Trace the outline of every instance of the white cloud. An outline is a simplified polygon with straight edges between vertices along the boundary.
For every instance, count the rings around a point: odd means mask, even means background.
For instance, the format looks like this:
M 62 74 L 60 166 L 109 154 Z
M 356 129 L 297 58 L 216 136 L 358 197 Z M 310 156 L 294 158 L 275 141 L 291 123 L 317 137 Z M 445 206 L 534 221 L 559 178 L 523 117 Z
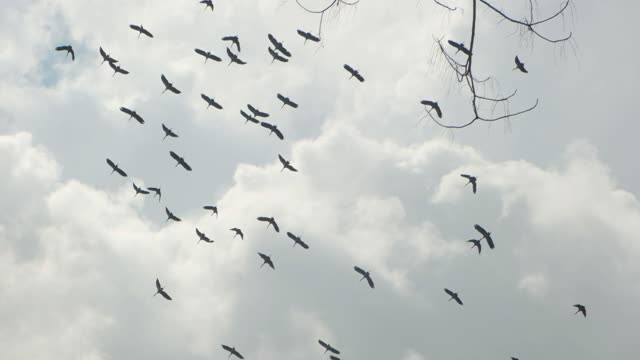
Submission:
M 529 295 L 537 297 L 541 297 L 545 295 L 547 291 L 548 285 L 548 281 L 544 274 L 540 273 L 532 273 L 534 274 L 529 274 L 522 277 L 518 284 L 518 288 L 526 291 Z

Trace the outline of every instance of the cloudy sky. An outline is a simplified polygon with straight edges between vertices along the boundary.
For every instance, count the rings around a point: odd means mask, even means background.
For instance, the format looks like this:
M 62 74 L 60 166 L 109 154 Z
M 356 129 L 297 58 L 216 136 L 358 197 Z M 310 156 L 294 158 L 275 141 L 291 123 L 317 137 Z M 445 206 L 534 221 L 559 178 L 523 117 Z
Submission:
M 496 78 L 488 90 L 503 95 L 519 89 L 510 106 L 513 111 L 541 101 L 534 111 L 506 122 L 480 123 L 458 131 L 446 131 L 421 118 L 420 99 L 438 99 L 447 123 L 462 124 L 472 116 L 468 95 L 437 58 L 434 38 L 469 39 L 470 1 L 449 1 L 465 10 L 451 13 L 428 0 L 367 1 L 326 14 L 321 44 L 305 43 L 295 30 L 317 31 L 319 16 L 303 12 L 294 0 L 219 0 L 213 13 L 194 1 L 0 0 L 0 166 L 0 345 L 5 359 L 225 359 L 221 344 L 233 345 L 248 359 L 327 359 L 317 341 L 320 337 L 341 350 L 343 359 L 402 360 L 467 359 L 637 359 L 640 288 L 640 174 L 636 162 L 639 111 L 635 105 L 639 75 L 633 37 L 639 4 L 632 1 L 575 3 L 563 18 L 539 30 L 551 35 L 574 34 L 572 43 L 553 45 L 531 38 L 480 5 L 474 60 L 476 75 Z M 245 123 L 238 112 L 249 103 L 266 112 L 284 133 L 284 142 L 257 125 Z M 226 66 L 225 35 L 239 35 L 245 66 Z M 491 230 L 497 247 L 478 253 L 465 240 L 477 237 L 476 222 Z M 293 55 L 288 64 L 270 63 L 268 32 L 280 39 Z M 113 77 L 107 64 L 100 65 L 100 45 L 132 73 Z M 495 5 L 521 19 L 528 15 L 527 1 L 496 0 Z M 162 200 L 134 195 L 132 184 L 162 187 Z M 542 16 L 559 10 L 559 0 L 538 0 L 535 14 Z M 377 287 L 371 290 L 353 270 L 354 264 L 370 270 Z M 165 74 L 183 93 L 161 95 L 160 74 Z M 223 57 L 223 63 L 205 63 L 193 50 L 196 46 Z M 121 105 L 137 110 L 147 121 L 142 126 L 119 111 Z M 276 93 L 285 94 L 301 105 L 298 109 L 281 109 Z M 194 171 L 174 167 L 169 151 L 183 155 Z M 299 173 L 280 172 L 278 153 L 291 160 Z M 128 24 L 143 24 L 155 37 L 138 39 Z M 106 157 L 120 164 L 130 177 L 111 176 Z M 274 215 L 282 230 L 278 234 L 255 218 Z M 174 301 L 152 297 L 158 277 Z M 478 176 L 478 193 L 474 196 L 459 173 Z M 300 235 L 311 249 L 293 248 L 286 231 Z M 360 70 L 367 81 L 348 80 L 345 62 Z M 72 43 L 76 56 L 74 63 L 53 48 Z M 261 268 L 257 251 L 271 255 L 277 269 Z M 214 96 L 224 110 L 207 109 L 199 94 Z M 449 302 L 444 287 L 458 291 L 465 306 Z M 525 61 L 529 74 L 512 71 L 515 54 Z M 196 226 L 216 242 L 197 245 Z M 173 129 L 180 137 L 163 141 L 162 123 Z M 165 205 L 184 221 L 166 224 Z M 588 318 L 573 315 L 576 302 L 587 305 Z M 218 219 L 201 208 L 210 203 L 219 206 Z M 245 239 L 233 238 L 232 226 L 244 230 Z M 306 0 L 307 5 L 320 8 L 326 1 Z

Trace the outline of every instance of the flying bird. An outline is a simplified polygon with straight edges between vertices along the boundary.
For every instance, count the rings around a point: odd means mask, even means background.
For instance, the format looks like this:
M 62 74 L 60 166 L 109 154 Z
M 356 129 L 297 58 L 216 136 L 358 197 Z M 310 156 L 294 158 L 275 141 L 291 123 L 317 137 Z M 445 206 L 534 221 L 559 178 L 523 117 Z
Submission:
M 232 231 L 236 234 L 234 234 L 234 238 L 239 235 L 243 241 L 244 235 L 241 229 L 237 228 L 231 228 L 230 231 Z
M 277 94 L 277 98 L 283 102 L 282 108 L 286 105 L 287 105 L 293 108 L 298 108 L 298 104 L 290 100 L 290 98 L 286 97 L 279 93 Z
M 124 171 L 119 168 L 117 164 L 114 163 L 109 159 L 107 157 L 106 161 L 108 164 L 112 169 L 111 175 L 113 172 L 117 172 L 119 174 L 124 177 L 127 177 L 127 175 Z
M 329 351 L 339 356 L 340 352 L 329 344 L 319 339 L 318 342 L 325 350 L 324 354 L 325 352 L 325 355 L 327 351 Z
M 137 194 L 141 194 L 145 195 L 149 194 L 149 192 L 145 190 L 144 190 L 139 187 L 134 183 L 133 182 L 133 187 L 136 193 L 134 196 L 137 196 Z
M 473 243 L 472 250 L 475 246 L 476 247 L 478 248 L 478 252 L 480 255 L 481 251 L 481 240 L 471 239 L 466 241 L 469 242 Z
M 518 69 L 522 72 L 524 73 L 528 73 L 528 72 L 525 68 L 524 63 L 522 63 L 519 59 L 517 55 L 515 58 L 516 68 L 512 69 L 514 70 Z
M 207 210 L 212 211 L 211 215 L 212 217 L 214 213 L 218 218 L 218 211 L 217 206 L 206 205 L 208 206 L 203 206 L 203 209 Z
M 208 103 L 207 109 L 211 106 L 212 106 L 220 110 L 224 109 L 223 108 L 221 105 L 212 98 L 211 98 L 204 94 L 201 94 L 201 98 Z
M 153 295 L 161 294 L 164 298 L 168 300 L 172 300 L 172 298 L 166 293 L 164 289 L 161 285 L 158 279 L 156 279 L 156 284 L 157 292 Z
M 163 142 L 165 138 L 169 136 L 170 137 L 179 137 L 176 133 L 172 131 L 173 130 L 168 128 L 163 124 L 162 123 L 162 128 L 165 134 L 165 135 L 162 140 Z
M 64 46 L 59 46 L 54 49 L 57 51 L 66 51 L 65 59 L 69 54 L 71 54 L 72 58 L 72 62 L 73 61 L 75 60 L 75 56 L 74 51 L 71 45 L 68 45 Z
M 273 269 L 275 269 L 274 265 L 270 257 L 262 253 L 258 252 L 258 254 L 263 260 L 263 264 L 259 267 L 261 268 L 266 264 L 270 266 Z
M 374 283 L 370 276 L 370 272 L 366 271 L 361 268 L 357 266 L 354 266 L 354 270 L 363 276 L 360 280 L 361 282 L 363 279 L 367 279 L 368 285 L 369 283 L 370 288 L 374 289 Z
M 165 87 L 165 91 L 164 89 L 162 93 L 163 93 L 168 90 L 176 94 L 180 94 L 181 92 L 181 91 L 174 87 L 173 84 L 168 81 L 166 77 L 162 74 L 161 75 L 161 79 Z
M 170 150 L 170 155 L 173 159 L 177 161 L 176 168 L 179 164 L 180 165 L 185 169 L 188 171 L 192 171 L 192 169 L 188 163 L 182 157 L 178 156 L 175 152 L 171 151 Z
M 307 41 L 310 40 L 314 42 L 320 42 L 320 38 L 317 37 L 309 32 L 306 32 L 301 30 L 297 30 L 297 33 L 305 39 L 304 43 L 305 45 Z
M 141 124 L 144 124 L 145 122 L 143 118 L 139 115 L 138 115 L 136 111 L 128 109 L 129 108 L 124 107 L 120 107 L 120 111 L 121 111 L 129 115 L 130 116 L 128 120 L 128 121 L 132 118 L 133 118 Z
M 204 9 L 211 8 L 212 13 L 214 10 L 214 5 L 212 1 L 213 0 L 201 0 L 200 3 L 206 5 Z
M 309 249 L 309 247 L 306 243 L 302 241 L 300 237 L 295 235 L 290 232 L 287 232 L 287 236 L 294 241 L 294 243 L 293 247 L 295 247 L 298 243 L 302 248 L 306 249 Z
M 268 222 L 268 224 L 267 228 L 269 228 L 269 226 L 273 226 L 274 230 L 277 232 L 279 232 L 279 228 L 274 218 L 275 217 L 258 217 L 257 220 L 265 222 Z
M 248 108 L 253 114 L 256 118 L 259 117 L 269 117 L 269 114 L 261 111 L 254 107 L 250 104 L 247 105 Z
M 241 60 L 236 54 L 232 53 L 230 49 L 227 46 L 226 50 L 228 55 L 230 59 L 228 66 L 230 66 L 230 64 L 235 62 L 236 63 L 240 65 L 242 65 L 246 64 L 246 62 Z
M 442 113 L 441 109 L 438 104 L 438 102 L 436 102 L 428 100 L 422 100 L 420 103 L 426 107 L 427 106 L 429 106 L 435 110 L 439 118 L 442 118 Z
M 230 352 L 229 357 L 227 358 L 229 358 L 233 355 L 234 355 L 240 359 L 244 359 L 244 357 L 234 348 L 236 347 L 230 347 L 226 345 L 222 345 L 222 348 L 225 350 Z
M 102 56 L 103 60 L 101 63 L 101 65 L 106 61 L 110 63 L 116 63 L 119 61 L 113 58 L 108 54 L 100 47 L 99 50 L 100 55 Z
M 120 73 L 126 75 L 130 72 L 124 69 L 120 66 L 115 64 L 116 63 L 109 62 L 109 66 L 114 70 L 112 77 L 114 77 L 116 73 Z
M 166 221 L 164 222 L 169 222 L 167 221 L 172 220 L 178 222 L 182 221 L 181 219 L 176 216 L 166 207 L 165 206 L 165 211 L 167 215 L 168 216 Z
M 480 239 L 478 240 L 486 239 L 489 246 L 492 250 L 494 247 L 494 245 L 493 240 L 491 236 L 491 233 L 486 231 L 485 229 L 480 226 L 481 225 L 476 224 L 474 227 L 483 237 Z
M 293 172 L 297 172 L 297 169 L 290 165 L 290 161 L 286 160 L 279 154 L 278 156 L 281 163 L 282 163 L 283 167 L 281 171 L 282 172 L 285 168 Z
M 145 34 L 147 36 L 151 38 L 153 38 L 153 35 L 141 25 L 130 25 L 130 28 L 134 30 L 139 32 L 138 38 L 139 38 L 141 34 Z
M 273 49 L 270 47 L 268 47 L 268 51 L 269 53 L 272 57 L 272 63 L 276 60 L 280 61 L 281 62 L 285 62 L 285 63 L 289 61 L 288 59 L 284 57 L 279 54 Z
M 219 62 L 223 60 L 219 57 L 210 53 L 211 52 L 205 52 L 205 51 L 198 48 L 195 48 L 195 52 L 205 58 L 205 64 L 209 59 Z
M 276 39 L 272 34 L 268 34 L 268 38 L 273 45 L 274 45 L 275 49 L 279 51 L 288 57 L 291 57 L 291 53 L 285 48 L 283 44 Z
M 270 133 L 275 133 L 278 138 L 282 140 L 284 140 L 284 137 L 280 130 L 278 129 L 276 125 L 273 125 L 265 122 L 261 122 L 261 126 L 266 128 L 270 130 L 269 136 L 272 134 Z
M 162 197 L 161 190 L 162 189 L 155 187 L 147 187 L 147 190 L 155 192 L 154 193 L 154 199 L 157 195 L 160 203 L 161 200 L 161 195 Z
M 578 309 L 574 315 L 580 313 L 582 313 L 585 318 L 586 318 L 586 307 L 584 305 L 578 304 L 574 304 L 576 305 L 572 305 Z
M 241 115 L 245 118 L 245 124 L 250 121 L 257 124 L 261 122 L 260 121 L 253 117 L 249 115 L 245 112 L 242 110 L 240 110 Z
M 453 47 L 457 49 L 456 53 L 458 53 L 460 51 L 469 56 L 471 55 L 471 52 L 465 47 L 463 43 L 458 43 L 451 40 L 448 40 L 448 43 Z
M 342 67 L 344 67 L 344 69 L 348 71 L 351 75 L 349 79 L 353 78 L 351 77 L 356 77 L 360 82 L 364 82 L 365 81 L 363 77 L 360 74 L 358 70 L 353 69 L 350 65 L 346 64 Z
M 463 303 L 459 297 L 457 293 L 455 293 L 450 290 L 445 288 L 444 291 L 451 297 L 448 301 L 455 300 L 458 304 L 463 305 Z
M 210 239 L 203 233 L 197 228 L 195 228 L 197 236 L 198 234 L 199 239 L 196 245 L 201 241 L 204 241 L 208 243 L 213 243 L 214 241 Z
M 236 45 L 236 47 L 239 52 L 241 51 L 240 46 L 240 44 L 238 36 L 226 36 L 221 39 L 224 41 L 230 41 L 232 42 L 232 46 L 235 45 Z
M 465 178 L 469 180 L 468 181 L 465 185 L 466 186 L 471 183 L 472 185 L 472 190 L 474 194 L 476 193 L 477 185 L 477 177 L 465 174 L 460 174 L 460 176 Z

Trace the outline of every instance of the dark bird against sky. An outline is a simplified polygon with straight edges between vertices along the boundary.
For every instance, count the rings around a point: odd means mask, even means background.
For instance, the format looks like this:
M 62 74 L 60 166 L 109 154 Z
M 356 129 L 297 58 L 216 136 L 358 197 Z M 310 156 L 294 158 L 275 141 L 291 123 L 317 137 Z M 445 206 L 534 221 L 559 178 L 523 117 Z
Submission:
M 165 134 L 165 135 L 162 140 L 163 142 L 166 137 L 173 137 L 175 138 L 180 137 L 177 134 L 163 124 L 162 123 L 162 128 Z
M 231 228 L 230 231 L 232 231 L 236 234 L 234 234 L 234 239 L 236 236 L 240 236 L 243 241 L 244 235 L 241 229 L 237 228 Z
M 161 195 L 162 196 L 161 192 L 161 188 L 155 187 L 147 187 L 147 190 L 154 192 L 154 199 L 157 195 L 158 196 L 158 200 L 160 203 L 161 199 Z
M 229 55 L 230 61 L 228 65 L 229 67 L 231 63 L 236 63 L 240 65 L 242 65 L 246 64 L 246 62 L 242 60 L 227 47 L 226 50 L 228 57 Z
M 324 352 L 326 355 L 327 351 L 328 351 L 334 354 L 338 355 L 341 353 L 337 349 L 333 347 L 329 344 L 320 339 L 319 338 L 318 342 L 325 350 Z
M 281 171 L 282 172 L 285 168 L 293 172 L 297 172 L 297 169 L 290 165 L 290 161 L 289 161 L 285 159 L 279 154 L 278 156 L 281 163 L 282 163 L 283 167 Z
M 317 37 L 309 32 L 306 32 L 302 30 L 297 30 L 297 33 L 302 37 L 305 39 L 304 44 L 309 40 L 313 42 L 320 42 L 320 38 L 318 37 Z
M 354 266 L 354 270 L 364 277 L 362 277 L 360 280 L 361 282 L 363 279 L 367 279 L 367 281 L 371 289 L 372 288 L 373 289 L 375 287 L 369 271 L 365 271 L 365 270 L 357 266 Z
M 128 121 L 132 118 L 133 118 L 141 124 L 144 124 L 145 122 L 143 118 L 139 115 L 138 115 L 136 111 L 128 109 L 129 108 L 124 107 L 120 107 L 120 111 L 124 112 L 125 114 L 129 115 L 129 117 Z
M 582 313 L 584 318 L 586 318 L 587 314 L 586 313 L 586 307 L 584 305 L 580 304 L 578 304 L 572 305 L 577 308 L 577 310 L 574 314 Z
M 113 172 L 117 172 L 119 174 L 124 177 L 127 177 L 127 175 L 124 171 L 119 168 L 117 164 L 114 163 L 114 162 L 107 158 L 106 161 L 108 164 L 112 169 L 111 175 Z
M 205 59 L 204 63 L 206 63 L 209 59 L 213 60 L 217 62 L 221 62 L 222 60 L 221 58 L 207 51 L 202 50 L 196 47 L 194 51 L 198 54 L 204 57 Z
M 356 70 L 349 65 L 347 64 L 346 64 L 343 66 L 345 70 L 347 70 L 351 75 L 349 79 L 350 79 L 353 77 L 354 77 L 361 82 L 363 82 L 365 81 L 361 74 L 360 74 L 358 70 Z
M 289 61 L 286 57 L 284 57 L 278 53 L 273 49 L 270 47 L 268 47 L 268 51 L 269 53 L 272 57 L 272 63 L 276 60 L 285 63 Z
M 134 183 L 133 182 L 133 187 L 135 191 L 136 192 L 134 196 L 138 196 L 136 195 L 141 194 L 145 195 L 149 194 L 149 192 L 139 187 Z
M 109 66 L 114 70 L 114 74 L 113 72 L 112 77 L 114 77 L 116 73 L 120 73 L 124 75 L 130 74 L 128 73 L 130 72 L 124 69 L 120 66 L 112 62 L 109 62 Z
M 276 39 L 272 34 L 268 34 L 268 38 L 275 48 L 277 50 L 283 54 L 288 57 L 291 57 L 291 53 L 285 48 L 283 44 Z
M 180 165 L 185 169 L 188 171 L 192 171 L 192 169 L 190 165 L 181 157 L 176 154 L 175 152 L 171 151 L 170 150 L 170 155 L 173 159 L 177 161 L 176 166 Z
M 468 179 L 468 182 L 464 185 L 466 186 L 471 183 L 472 185 L 472 190 L 475 195 L 477 188 L 477 178 L 473 176 L 465 174 L 460 174 L 461 177 Z
M 469 56 L 471 55 L 471 52 L 465 47 L 463 43 L 458 43 L 451 40 L 448 40 L 448 43 L 453 47 L 457 49 L 456 53 L 458 53 L 460 51 Z
M 258 217 L 257 220 L 259 221 L 268 222 L 267 228 L 269 228 L 269 226 L 273 226 L 274 230 L 277 232 L 279 232 L 279 227 L 274 218 L 275 217 Z
M 169 221 L 170 220 L 176 221 L 177 222 L 181 222 L 182 220 L 176 216 L 166 207 L 165 206 L 165 211 L 167 215 L 167 219 L 166 219 L 165 223 Z
M 230 347 L 226 345 L 222 345 L 222 348 L 230 353 L 228 357 L 229 358 L 233 355 L 234 355 L 241 360 L 245 358 L 234 348 L 236 347 Z
M 214 213 L 218 218 L 218 211 L 217 206 L 207 205 L 208 206 L 203 206 L 203 209 L 211 211 L 211 215 L 212 217 Z
M 163 93 L 168 90 L 176 94 L 180 94 L 182 92 L 175 87 L 174 87 L 172 83 L 170 83 L 166 77 L 162 74 L 161 75 L 161 80 L 165 87 L 165 88 L 162 93 Z
M 139 39 L 141 34 L 144 34 L 150 38 L 153 38 L 153 35 L 141 25 L 130 25 L 130 28 L 138 32 L 139 32 L 138 37 Z
M 525 68 L 524 63 L 522 63 L 519 59 L 517 55 L 515 58 L 516 68 L 512 69 L 514 70 L 518 69 L 522 72 L 524 73 L 528 73 L 528 72 Z
M 153 295 L 161 294 L 164 298 L 168 300 L 172 300 L 172 298 L 166 293 L 164 289 L 161 285 L 158 278 L 157 280 L 156 278 L 156 284 L 157 292 Z
M 69 54 L 71 54 L 72 60 L 73 62 L 75 59 L 75 54 L 73 49 L 71 45 L 67 45 L 65 46 L 60 46 L 56 47 L 55 51 L 66 51 L 65 59 Z
M 488 232 L 483 228 L 479 225 L 477 223 L 474 227 L 483 237 L 480 239 L 478 240 L 486 239 L 487 243 L 492 250 L 494 247 L 494 243 L 490 232 Z
M 212 98 L 204 94 L 201 94 L 201 98 L 206 102 L 207 102 L 207 109 L 211 106 L 212 106 L 217 109 L 222 110 L 223 108 L 221 105 Z
M 259 267 L 261 268 L 266 264 L 270 266 L 273 269 L 275 269 L 274 265 L 270 257 L 262 253 L 258 252 L 258 254 L 263 260 L 263 264 Z
M 458 294 L 446 288 L 443 290 L 451 297 L 448 301 L 455 300 L 458 304 L 463 305 L 463 303 L 459 297 Z
M 273 125 L 269 123 L 265 122 L 261 122 L 261 126 L 270 130 L 269 136 L 273 133 L 275 133 L 277 137 L 281 140 L 284 140 L 284 137 L 280 130 L 278 129 L 276 125 Z
M 117 63 L 118 61 L 105 52 L 101 46 L 99 49 L 100 56 L 101 55 L 103 59 L 103 60 L 101 63 L 101 65 L 106 61 L 110 63 Z
M 294 241 L 293 247 L 297 246 L 295 245 L 300 245 L 301 247 L 305 249 L 309 249 L 309 246 L 303 241 L 302 241 L 300 237 L 295 235 L 290 232 L 287 232 L 287 236 Z
M 282 108 L 286 105 L 287 105 L 293 108 L 298 108 L 298 104 L 294 102 L 289 98 L 282 95 L 283 94 L 278 93 L 277 96 L 277 98 L 283 102 L 281 109 Z
M 239 52 L 241 51 L 240 46 L 239 37 L 237 36 L 226 36 L 221 39 L 224 41 L 231 41 L 232 43 L 232 47 L 234 44 Z
M 441 109 L 438 104 L 438 102 L 436 102 L 428 100 L 422 100 L 420 103 L 426 107 L 428 106 L 434 109 L 436 112 L 439 118 L 442 118 L 442 113 Z

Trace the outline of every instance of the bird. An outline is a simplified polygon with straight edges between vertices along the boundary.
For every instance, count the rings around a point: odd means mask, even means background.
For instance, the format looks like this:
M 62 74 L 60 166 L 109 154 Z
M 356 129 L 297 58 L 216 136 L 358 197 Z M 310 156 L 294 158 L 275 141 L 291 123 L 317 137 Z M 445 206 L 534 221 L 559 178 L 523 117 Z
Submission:
M 353 69 L 350 65 L 346 64 L 343 65 L 344 69 L 348 71 L 351 75 L 349 79 L 353 78 L 351 77 L 356 77 L 360 82 L 364 82 L 365 81 L 363 77 L 360 74 L 358 70 Z
M 524 73 L 528 73 L 528 72 L 525 68 L 523 63 L 519 60 L 518 56 L 515 57 L 516 68 L 512 69 L 514 70 L 518 69 L 522 72 Z
M 228 66 L 230 66 L 230 64 L 235 62 L 236 63 L 240 65 L 242 65 L 246 64 L 246 62 L 239 59 L 237 55 L 235 54 L 227 47 L 226 50 L 228 55 L 230 59 Z
M 354 270 L 363 276 L 360 280 L 361 281 L 366 278 L 369 285 L 371 289 L 375 288 L 374 283 L 370 276 L 370 272 L 366 271 L 361 268 L 357 266 L 354 266 Z
M 305 39 L 304 43 L 305 45 L 307 41 L 310 40 L 314 42 L 320 42 L 320 38 L 319 38 L 312 34 L 308 32 L 303 31 L 298 29 L 297 32 L 297 33 Z
M 236 47 L 239 52 L 241 51 L 240 46 L 240 44 L 238 36 L 226 36 L 221 39 L 224 41 L 230 41 L 232 42 L 232 46 L 235 45 L 236 45 Z
M 230 352 L 229 357 L 227 358 L 229 358 L 233 355 L 234 355 L 240 359 L 244 359 L 244 357 L 234 348 L 236 347 L 230 347 L 226 345 L 222 345 L 222 348 L 225 350 Z
M 574 315 L 579 313 L 581 312 L 586 319 L 586 307 L 584 305 L 580 304 L 579 304 L 572 305 L 578 309 Z
M 448 40 L 448 43 L 453 47 L 457 49 L 456 53 L 458 53 L 460 51 L 469 56 L 471 55 L 471 52 L 465 47 L 463 43 L 458 43 L 451 40 Z
M 298 243 L 302 248 L 306 249 L 309 249 L 309 247 L 306 243 L 302 241 L 300 237 L 295 235 L 290 232 L 287 232 L 287 236 L 294 241 L 294 243 L 293 247 L 295 247 Z
M 179 137 L 177 134 L 163 124 L 162 123 L 162 128 L 165 134 L 165 135 L 162 140 L 163 142 L 165 138 L 169 136 L 170 137 Z
M 198 234 L 199 239 L 196 245 L 201 241 L 204 241 L 208 243 L 213 243 L 214 241 L 210 239 L 203 233 L 197 228 L 195 228 L 197 236 Z
M 211 52 L 205 52 L 205 51 L 198 48 L 195 48 L 195 52 L 205 58 L 205 64 L 209 59 L 219 62 L 223 60 L 219 57 L 210 53 Z
M 277 232 L 279 232 L 279 228 L 274 218 L 275 217 L 258 217 L 257 220 L 265 222 L 268 222 L 268 224 L 267 228 L 269 228 L 269 226 L 273 226 L 274 230 Z
M 460 176 L 465 178 L 469 180 L 468 181 L 466 185 L 464 186 L 467 186 L 470 182 L 472 185 L 472 190 L 474 194 L 476 193 L 477 185 L 477 177 L 465 174 L 460 174 Z
M 161 195 L 162 197 L 161 190 L 162 189 L 155 187 L 147 187 L 147 190 L 152 191 L 155 193 L 153 197 L 155 198 L 157 195 L 159 199 L 159 203 L 161 200 Z
M 216 206 L 206 205 L 208 206 L 203 206 L 203 209 L 212 211 L 211 215 L 212 217 L 214 213 L 218 218 L 218 211 L 217 206 Z
M 138 38 L 139 38 L 141 34 L 145 34 L 147 36 L 151 38 L 153 38 L 153 35 L 141 25 L 130 25 L 130 28 L 134 30 L 139 32 Z
M 168 300 L 172 300 L 172 298 L 166 293 L 164 289 L 161 285 L 158 278 L 157 280 L 156 278 L 156 284 L 157 292 L 153 295 L 161 294 L 164 298 Z
M 280 130 L 278 129 L 276 125 L 273 125 L 265 122 L 261 122 L 261 126 L 266 128 L 270 130 L 269 136 L 272 134 L 270 133 L 275 133 L 278 138 L 282 140 L 284 140 L 284 137 Z
M 168 81 L 166 77 L 162 74 L 161 75 L 161 79 L 164 85 L 165 85 L 165 91 L 164 89 L 162 93 L 163 93 L 168 90 L 176 94 L 180 94 L 181 92 L 181 91 L 174 87 L 173 84 Z
M 319 339 L 318 342 L 325 350 L 324 353 L 326 354 L 327 351 L 329 351 L 339 356 L 340 352 L 329 344 Z
M 110 63 L 116 63 L 119 61 L 113 58 L 108 54 L 100 47 L 99 50 L 100 55 L 102 56 L 103 60 L 101 63 L 101 65 L 106 61 Z
M 298 104 L 290 100 L 290 98 L 286 97 L 279 93 L 277 94 L 277 98 L 283 102 L 282 108 L 286 105 L 287 105 L 293 108 L 298 108 Z
M 212 1 L 213 0 L 201 0 L 200 3 L 206 5 L 204 9 L 211 8 L 212 11 L 214 11 L 214 5 Z
M 130 116 L 128 120 L 129 120 L 132 118 L 133 118 L 141 124 L 144 124 L 145 122 L 143 118 L 139 115 L 138 115 L 136 111 L 128 109 L 129 108 L 124 107 L 120 107 L 120 111 L 121 111 L 129 115 Z
M 123 170 L 119 168 L 117 164 L 114 163 L 114 162 L 107 158 L 106 161 L 108 164 L 112 169 L 111 175 L 113 172 L 117 172 L 119 174 L 123 177 L 127 177 L 127 175 Z
M 463 305 L 463 303 L 459 297 L 457 293 L 455 293 L 450 290 L 446 288 L 443 290 L 451 297 L 448 301 L 455 300 L 458 304 Z
M 126 75 L 130 72 L 124 69 L 120 66 L 115 64 L 116 63 L 109 62 L 109 66 L 114 70 L 112 77 L 114 77 L 116 73 L 120 73 Z
M 249 110 L 253 113 L 254 117 L 269 117 L 269 114 L 261 111 L 250 104 L 247 105 L 247 106 Z
M 180 165 L 185 169 L 188 171 L 192 171 L 192 169 L 188 163 L 182 157 L 178 156 L 175 152 L 171 151 L 170 150 L 170 155 L 173 159 L 177 161 L 176 168 L 179 164 Z
M 428 100 L 423 100 L 420 102 L 422 105 L 429 106 L 435 110 L 439 118 L 442 118 L 442 113 L 441 109 L 438 104 L 438 102 L 436 102 Z
M 270 257 L 262 253 L 258 252 L 258 254 L 263 260 L 263 264 L 259 267 L 261 268 L 266 264 L 270 266 L 273 269 L 275 269 L 274 265 Z
M 274 45 L 275 49 L 279 51 L 288 57 L 291 57 L 291 53 L 285 48 L 283 44 L 276 39 L 272 34 L 268 34 L 268 38 L 273 45 Z
M 268 47 L 268 51 L 269 53 L 272 57 L 272 63 L 276 60 L 280 61 L 281 62 L 286 62 L 290 61 L 286 58 L 277 53 L 275 50 L 270 47 Z
M 476 247 L 478 248 L 478 252 L 480 255 L 481 251 L 481 240 L 471 239 L 466 241 L 469 242 L 473 243 L 472 250 L 475 246 Z
M 223 108 L 221 105 L 212 98 L 204 94 L 201 94 L 201 98 L 208 103 L 207 109 L 211 106 L 212 106 L 220 110 L 224 109 Z
M 246 119 L 245 122 L 245 124 L 250 121 L 257 124 L 261 122 L 260 121 L 253 117 L 249 115 L 245 112 L 242 110 L 240 110 L 241 115 Z
M 244 235 L 241 229 L 237 228 L 231 228 L 230 231 L 232 231 L 236 234 L 234 234 L 234 238 L 239 235 L 243 241 Z
M 169 222 L 167 221 L 172 220 L 178 222 L 182 221 L 181 219 L 176 216 L 166 207 L 165 206 L 165 211 L 167 215 L 168 216 L 166 221 L 164 222 Z
M 278 156 L 280 161 L 283 165 L 283 167 L 281 171 L 282 172 L 285 168 L 293 172 L 297 172 L 298 170 L 292 166 L 290 165 L 290 161 L 285 160 L 279 153 Z
M 57 51 L 65 51 L 67 52 L 65 56 L 65 59 L 70 53 L 72 57 L 72 61 L 76 60 L 75 59 L 75 56 L 74 51 L 71 45 L 67 45 L 65 46 L 59 46 L 54 49 Z
M 133 182 L 133 187 L 136 193 L 134 196 L 137 196 L 137 194 L 141 194 L 145 195 L 149 194 L 149 192 L 139 187 L 134 183 Z
M 480 239 L 478 240 L 486 239 L 487 243 L 492 250 L 494 247 L 493 238 L 492 240 L 491 234 L 492 233 L 488 232 L 483 228 L 479 225 L 478 224 L 474 225 L 474 228 L 484 236 Z

